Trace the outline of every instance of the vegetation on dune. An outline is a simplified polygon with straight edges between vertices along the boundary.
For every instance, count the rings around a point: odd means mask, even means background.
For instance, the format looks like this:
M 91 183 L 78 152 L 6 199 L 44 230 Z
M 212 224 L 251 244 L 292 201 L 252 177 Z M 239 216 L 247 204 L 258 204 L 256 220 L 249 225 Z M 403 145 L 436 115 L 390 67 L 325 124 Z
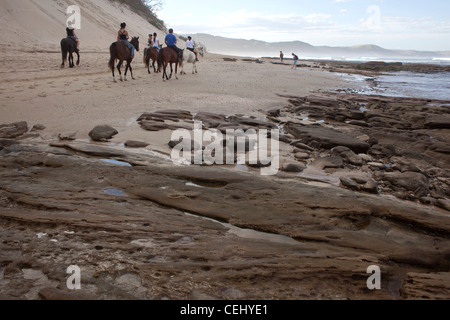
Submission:
M 157 11 L 161 10 L 163 4 L 162 0 L 109 0 L 111 1 L 121 3 L 127 5 L 130 9 L 149 21 L 150 24 L 163 31 L 167 30 L 163 21 L 157 17 Z

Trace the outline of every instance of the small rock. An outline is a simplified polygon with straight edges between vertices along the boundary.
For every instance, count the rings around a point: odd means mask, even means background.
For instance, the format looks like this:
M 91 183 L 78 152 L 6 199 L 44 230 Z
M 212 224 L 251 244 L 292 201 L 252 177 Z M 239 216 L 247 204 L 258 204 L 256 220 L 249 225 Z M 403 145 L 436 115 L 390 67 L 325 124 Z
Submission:
M 307 153 L 299 152 L 294 154 L 295 159 L 300 160 L 305 160 L 310 158 L 310 155 Z
M 377 194 L 379 193 L 379 187 L 378 182 L 376 182 L 376 181 L 372 179 L 368 181 L 363 185 L 363 190 L 370 193 Z
M 149 144 L 149 143 L 144 142 L 140 141 L 127 141 L 126 143 L 125 141 L 125 146 L 129 148 L 145 148 L 150 145 Z
M 358 191 L 361 190 L 361 185 L 356 182 L 350 178 L 342 177 L 340 180 L 343 186 L 352 190 Z
M 0 125 L 0 138 L 11 139 L 16 138 L 28 132 L 28 126 L 27 122 L 24 121 L 10 124 L 6 124 Z
M 450 211 L 450 200 L 443 199 L 439 199 L 436 201 L 436 205 L 439 207 L 448 211 Z
M 330 157 L 326 158 L 320 158 L 314 161 L 311 165 L 311 166 L 316 168 L 320 170 L 323 170 L 329 168 L 340 168 L 344 167 L 344 163 L 343 158 L 339 157 Z
M 106 141 L 118 134 L 118 131 L 112 127 L 107 125 L 101 125 L 103 126 L 98 126 L 93 129 L 89 134 L 92 140 L 102 142 Z
M 58 134 L 58 139 L 61 141 L 72 141 L 76 140 L 77 131 L 76 133 L 66 134 Z
M 282 171 L 287 172 L 294 173 L 298 173 L 302 172 L 307 168 L 303 165 L 295 164 L 286 164 L 282 169 Z
M 47 128 L 43 125 L 41 124 L 37 124 L 33 126 L 31 130 L 31 132 L 40 131 L 44 130 Z

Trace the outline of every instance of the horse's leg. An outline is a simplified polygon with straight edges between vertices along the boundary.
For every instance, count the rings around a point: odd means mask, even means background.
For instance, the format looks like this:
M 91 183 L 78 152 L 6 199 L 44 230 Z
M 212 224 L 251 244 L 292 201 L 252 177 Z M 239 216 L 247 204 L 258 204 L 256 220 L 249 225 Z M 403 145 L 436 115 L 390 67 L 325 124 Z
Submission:
M 72 51 L 69 51 L 69 67 L 72 68 L 74 67 L 74 61 L 73 63 L 74 58 L 73 60 L 73 55 Z
M 120 76 L 120 81 L 123 81 L 121 70 L 121 67 L 123 62 L 124 61 L 120 60 L 117 66 L 118 71 Z
M 80 63 L 80 56 L 78 48 L 76 51 L 77 57 L 77 63 L 76 63 L 78 67 Z
M 64 68 L 65 66 L 65 62 L 67 58 L 67 53 L 63 48 L 62 51 L 62 61 L 61 68 Z
M 131 78 L 134 80 L 135 80 L 134 75 L 133 77 L 132 64 L 132 60 L 130 60 L 127 64 L 130 71 Z
M 178 63 L 176 63 L 175 66 L 175 77 L 178 81 L 177 73 L 178 67 Z
M 129 67 L 129 62 L 127 59 L 126 64 L 124 75 L 124 81 L 127 81 L 127 74 Z

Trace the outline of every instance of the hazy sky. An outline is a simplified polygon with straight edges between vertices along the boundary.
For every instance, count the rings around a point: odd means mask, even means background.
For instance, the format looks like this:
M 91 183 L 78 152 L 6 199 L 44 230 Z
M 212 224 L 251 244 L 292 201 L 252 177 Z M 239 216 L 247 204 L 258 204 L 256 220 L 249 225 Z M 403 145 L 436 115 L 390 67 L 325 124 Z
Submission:
M 207 33 L 226 37 L 262 40 L 271 42 L 300 40 L 314 45 L 347 46 L 365 44 L 375 44 L 390 49 L 407 49 L 431 51 L 450 51 L 450 0 L 444 0 L 294 0 L 249 0 L 204 1 L 200 0 L 164 0 L 164 5 L 158 16 L 165 21 L 167 27 L 173 27 L 178 34 L 199 33 Z

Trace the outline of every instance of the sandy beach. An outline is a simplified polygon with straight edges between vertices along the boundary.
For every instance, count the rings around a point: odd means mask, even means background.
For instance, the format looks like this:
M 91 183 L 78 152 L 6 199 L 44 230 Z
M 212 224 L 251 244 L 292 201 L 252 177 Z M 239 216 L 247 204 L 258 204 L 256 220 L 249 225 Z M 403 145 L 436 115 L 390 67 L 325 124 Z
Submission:
M 132 31 L 144 38 L 132 64 L 135 79 L 114 82 L 108 66 L 108 37 L 110 16 L 116 26 L 119 7 L 102 0 L 94 5 L 82 0 L 74 2 L 103 12 L 103 16 L 88 17 L 86 24 L 97 25 L 95 36 L 103 39 L 99 45 L 92 37 L 83 37 L 80 66 L 60 68 L 59 31 L 44 39 L 44 45 L 37 46 L 29 29 L 25 31 L 19 23 L 11 29 L 24 39 L 0 50 L 0 299 L 89 300 L 246 300 L 391 300 L 446 299 L 450 296 L 449 249 L 450 176 L 449 159 L 450 101 L 357 94 L 363 83 L 345 81 L 346 72 L 362 72 L 349 68 L 336 74 L 336 67 L 305 60 L 297 70 L 271 59 L 250 59 L 206 53 L 197 64 L 198 74 L 192 74 L 192 65 L 185 66 L 185 74 L 164 82 L 161 73 L 149 75 L 142 56 L 149 24 L 127 12 Z M 271 129 L 280 131 L 278 174 L 263 176 L 260 162 L 228 165 L 178 165 L 169 156 L 179 141 L 170 141 L 174 129 L 192 129 L 194 121 L 202 121 L 204 131 L 224 132 L 228 129 Z M 36 1 L 4 1 L 2 13 L 11 24 L 21 8 L 36 9 Z M 81 268 L 81 291 L 67 288 L 67 267 L 75 264 Z M 368 268 L 375 265 L 382 269 L 381 290 L 368 288 Z M 48 20 L 48 12 L 56 13 L 67 3 L 50 1 L 42 4 L 42 25 Z M 91 129 L 106 124 L 117 132 L 94 139 Z

